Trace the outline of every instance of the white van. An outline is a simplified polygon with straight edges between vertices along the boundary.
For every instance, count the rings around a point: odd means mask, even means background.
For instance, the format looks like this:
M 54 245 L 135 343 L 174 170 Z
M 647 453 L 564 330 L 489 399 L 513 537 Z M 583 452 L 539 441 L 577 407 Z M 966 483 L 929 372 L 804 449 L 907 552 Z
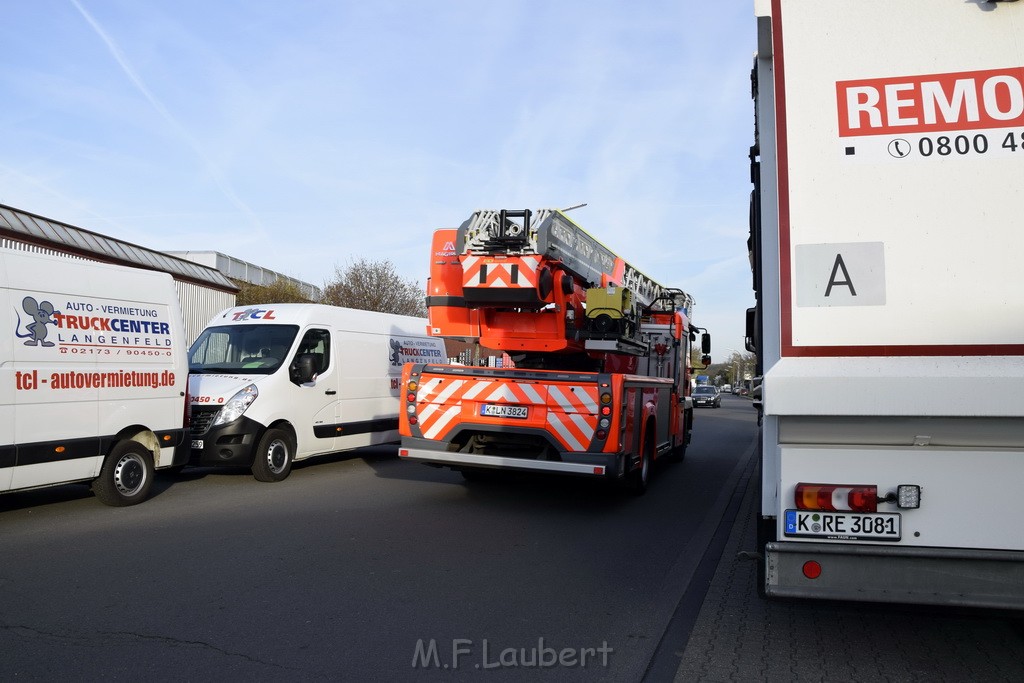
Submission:
M 8 332 L 0 336 L 0 492 L 35 488 L 75 482 L 90 482 L 97 498 L 111 506 L 138 504 L 148 496 L 156 469 L 186 464 L 189 453 L 185 419 L 187 371 L 182 318 L 172 277 L 166 273 L 0 248 L 0 308 L 9 319 Z
M 288 477 L 293 462 L 317 455 L 370 445 L 399 441 L 398 418 L 401 373 L 404 362 L 447 362 L 443 340 L 426 336 L 427 319 L 312 304 L 271 304 L 227 309 L 213 319 L 189 350 L 192 442 L 190 464 L 205 466 L 247 466 L 259 481 L 274 482 Z

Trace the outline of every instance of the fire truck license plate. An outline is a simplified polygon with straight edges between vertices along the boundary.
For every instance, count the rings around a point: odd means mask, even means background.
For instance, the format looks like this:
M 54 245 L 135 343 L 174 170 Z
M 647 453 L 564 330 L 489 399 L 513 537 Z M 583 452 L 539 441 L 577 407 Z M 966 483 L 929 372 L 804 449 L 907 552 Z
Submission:
M 202 440 L 192 440 L 191 444 L 191 448 L 194 449 L 203 449 L 204 445 L 204 441 Z
M 528 417 L 528 406 L 520 406 L 497 404 L 485 404 L 481 406 L 481 415 L 493 417 L 516 418 L 524 419 Z
M 842 540 L 900 541 L 901 537 L 901 515 L 897 513 L 876 513 L 830 512 L 798 510 L 786 510 L 784 532 L 785 536 L 798 537 L 815 537 Z

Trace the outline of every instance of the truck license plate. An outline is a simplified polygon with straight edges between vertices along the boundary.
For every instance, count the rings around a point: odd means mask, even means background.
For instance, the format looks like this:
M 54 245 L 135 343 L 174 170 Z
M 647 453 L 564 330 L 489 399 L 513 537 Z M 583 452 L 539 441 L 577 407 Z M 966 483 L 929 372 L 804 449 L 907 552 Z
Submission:
M 191 448 L 199 450 L 203 449 L 204 445 L 204 440 L 191 440 Z
M 800 510 L 785 510 L 784 536 L 795 537 L 812 537 L 839 540 L 852 540 L 899 541 L 901 537 L 901 515 L 897 513 L 875 513 L 831 512 Z
M 498 404 L 485 404 L 481 406 L 481 415 L 491 417 L 517 418 L 522 419 L 528 418 L 528 406 L 521 406 Z

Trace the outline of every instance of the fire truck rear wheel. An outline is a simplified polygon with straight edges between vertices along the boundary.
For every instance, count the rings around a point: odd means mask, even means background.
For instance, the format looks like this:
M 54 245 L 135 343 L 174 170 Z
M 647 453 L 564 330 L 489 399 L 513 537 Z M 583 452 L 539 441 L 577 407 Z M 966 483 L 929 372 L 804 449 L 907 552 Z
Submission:
M 256 450 L 252 467 L 252 472 L 257 481 L 268 482 L 278 482 L 287 478 L 291 470 L 295 449 L 295 443 L 290 433 L 282 429 L 272 428 L 266 431 L 260 440 Z
M 684 417 L 684 427 L 680 445 L 673 446 L 668 454 L 667 461 L 671 463 L 675 463 L 682 462 L 685 458 L 689 436 L 689 416 Z
M 645 493 L 649 481 L 652 463 L 653 451 L 653 440 L 650 435 L 651 431 L 649 427 L 647 437 L 646 437 L 639 466 L 632 472 L 628 475 L 626 483 L 627 490 L 633 495 L 639 496 Z
M 682 444 L 672 447 L 668 454 L 667 461 L 671 463 L 675 463 L 682 462 L 685 457 L 686 449 L 685 438 Z

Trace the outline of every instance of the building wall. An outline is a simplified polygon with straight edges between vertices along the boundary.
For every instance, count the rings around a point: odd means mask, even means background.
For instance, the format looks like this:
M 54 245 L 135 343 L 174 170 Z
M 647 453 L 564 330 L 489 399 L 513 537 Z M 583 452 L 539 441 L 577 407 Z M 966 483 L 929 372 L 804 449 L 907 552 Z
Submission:
M 211 289 L 187 282 L 175 281 L 176 288 L 183 315 L 185 336 L 187 344 L 191 345 L 214 316 L 223 310 L 235 305 L 236 299 L 235 295 Z
M 226 276 L 235 280 L 261 286 L 269 286 L 279 280 L 290 283 L 296 287 L 301 293 L 313 302 L 321 296 L 319 287 L 283 274 L 219 252 L 211 251 L 171 251 L 167 254 L 216 269 Z

